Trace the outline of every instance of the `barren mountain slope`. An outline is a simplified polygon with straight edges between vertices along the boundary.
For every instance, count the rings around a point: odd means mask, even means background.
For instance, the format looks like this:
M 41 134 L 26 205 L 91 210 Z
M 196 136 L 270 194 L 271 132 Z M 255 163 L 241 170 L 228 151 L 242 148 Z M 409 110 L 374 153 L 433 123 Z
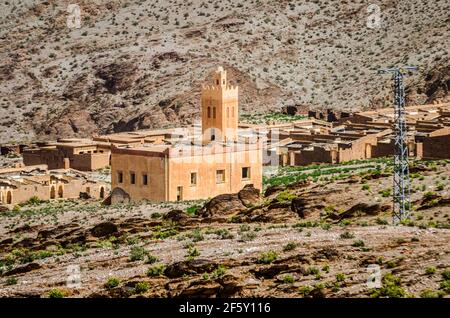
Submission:
M 301 104 L 352 110 L 385 106 L 391 101 L 389 79 L 376 75 L 376 69 L 396 65 L 415 64 L 422 70 L 409 78 L 408 102 L 416 104 L 447 98 L 449 82 L 449 2 L 445 0 L 377 1 L 381 9 L 381 28 L 368 28 L 367 21 L 369 16 L 368 1 L 327 1 L 231 0 L 227 1 L 181 0 L 78 0 L 82 21 L 80 29 L 67 28 L 67 6 L 74 1 L 9 0 L 0 3 L 0 140 L 5 142 L 32 139 L 47 136 L 85 136 L 95 132 L 101 133 L 190 123 L 198 119 L 200 85 L 219 64 L 229 69 L 231 80 L 240 85 L 240 100 L 243 113 L 277 110 L 283 104 Z

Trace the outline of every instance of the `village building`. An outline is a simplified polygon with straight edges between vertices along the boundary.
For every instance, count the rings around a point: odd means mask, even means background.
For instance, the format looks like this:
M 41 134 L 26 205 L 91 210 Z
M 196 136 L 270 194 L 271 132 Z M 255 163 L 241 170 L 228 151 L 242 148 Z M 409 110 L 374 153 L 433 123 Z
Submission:
M 87 139 L 61 139 L 56 142 L 49 142 L 36 147 L 26 148 L 23 152 L 23 163 L 27 166 L 46 164 L 50 170 L 57 169 L 68 169 L 70 168 L 82 171 L 92 171 L 104 168 L 110 165 L 110 161 L 111 147 L 109 143 L 103 143 L 94 141 Z
M 311 118 L 304 121 L 312 124 L 301 127 L 299 121 L 286 125 L 270 125 L 266 127 L 269 148 L 267 150 L 278 157 L 277 161 L 267 161 L 268 166 L 274 164 L 297 166 L 324 163 L 334 164 L 348 161 L 392 156 L 394 152 L 394 116 L 393 109 L 383 109 L 381 110 L 348 114 L 328 126 L 323 125 L 319 120 Z M 409 156 L 421 159 L 443 159 L 450 158 L 450 104 L 434 104 L 406 107 L 406 116 L 408 129 L 407 133 Z
M 112 194 L 111 201 L 115 204 L 116 198 L 121 199 L 125 196 L 132 201 L 148 200 L 153 201 L 175 201 L 205 199 L 221 194 L 238 192 L 246 185 L 251 184 L 258 189 L 262 189 L 262 144 L 256 135 L 241 133 L 238 127 L 238 87 L 228 84 L 226 71 L 219 67 L 215 73 L 211 84 L 203 87 L 201 102 L 202 126 L 185 129 L 176 129 L 179 133 L 171 136 L 155 135 L 151 136 L 156 139 L 150 143 L 145 142 L 139 147 L 117 146 L 112 147 L 111 170 Z
M 55 170 L 49 171 L 46 165 L 39 165 L 20 168 L 0 169 L 0 204 L 7 205 L 14 205 L 24 203 L 34 197 L 44 201 L 56 199 L 77 199 L 81 196 L 97 199 L 103 199 L 110 193 L 110 186 L 105 182 L 95 181 L 75 171 L 70 170 L 66 171 Z

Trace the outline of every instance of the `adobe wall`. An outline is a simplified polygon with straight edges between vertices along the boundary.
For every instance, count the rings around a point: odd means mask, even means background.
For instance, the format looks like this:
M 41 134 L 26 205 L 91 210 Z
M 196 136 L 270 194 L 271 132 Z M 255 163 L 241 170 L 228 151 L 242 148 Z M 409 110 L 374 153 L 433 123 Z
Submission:
M 84 171 L 91 171 L 101 169 L 110 165 L 110 153 L 92 153 L 90 154 L 77 154 L 73 155 L 70 159 L 70 167 L 77 170 Z
M 26 166 L 46 164 L 50 170 L 55 169 L 64 169 L 64 157 L 59 151 L 37 150 L 35 151 L 25 151 L 23 154 L 23 161 Z
M 392 139 L 390 143 L 378 143 L 376 146 L 372 147 L 372 158 L 376 158 L 392 156 L 394 153 L 394 141 L 393 143 Z
M 163 155 L 159 156 L 150 156 L 143 152 L 139 155 L 131 155 L 124 153 L 113 152 L 111 158 L 111 189 L 118 187 L 122 189 L 129 194 L 134 201 L 138 201 L 146 199 L 157 202 L 166 201 L 166 186 L 167 182 L 166 177 L 167 158 Z M 136 184 L 132 185 L 130 182 L 130 172 L 134 172 L 136 176 Z M 148 181 L 148 185 L 143 185 L 143 173 L 147 173 Z M 119 171 L 123 173 L 123 182 L 119 184 L 118 175 Z
M 313 151 L 300 150 L 300 152 L 294 152 L 294 166 L 300 166 L 307 165 L 315 163 L 333 163 L 333 159 L 336 159 L 334 155 L 331 150 L 327 150 L 321 147 L 314 147 Z
M 255 149 L 253 150 L 248 150 L 232 152 L 173 158 L 169 159 L 168 182 L 168 197 L 169 201 L 177 201 L 177 187 L 181 186 L 183 193 L 183 200 L 206 199 L 220 194 L 229 193 L 235 193 L 239 191 L 247 184 L 253 184 L 255 188 L 262 190 L 262 149 Z M 225 170 L 225 182 L 221 183 L 216 183 L 216 174 L 217 170 Z M 242 167 L 250 167 L 250 179 L 242 179 Z M 197 185 L 191 185 L 190 180 L 191 173 L 197 173 Z
M 423 159 L 450 159 L 450 135 L 440 135 L 442 136 L 427 137 L 423 139 Z
M 363 137 L 352 142 L 351 146 L 347 148 L 343 148 L 339 147 L 338 160 L 339 163 L 355 160 L 368 159 L 372 157 L 372 147 L 377 144 L 377 137 L 372 135 L 368 135 L 370 136 Z

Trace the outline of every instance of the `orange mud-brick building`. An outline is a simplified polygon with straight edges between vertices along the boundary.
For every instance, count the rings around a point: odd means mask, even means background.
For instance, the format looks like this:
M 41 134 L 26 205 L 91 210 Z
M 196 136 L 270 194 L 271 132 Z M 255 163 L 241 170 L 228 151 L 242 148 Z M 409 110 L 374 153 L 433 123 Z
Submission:
M 230 85 L 227 81 L 226 71 L 219 67 L 215 73 L 211 85 L 203 86 L 201 103 L 202 111 L 202 125 L 201 134 L 195 135 L 185 134 L 181 136 L 177 135 L 172 138 L 165 136 L 164 143 L 146 143 L 138 147 L 113 146 L 111 158 L 111 176 L 112 190 L 111 203 L 117 203 L 125 197 L 132 201 L 148 200 L 157 202 L 164 201 L 175 201 L 204 199 L 226 193 L 236 193 L 246 185 L 251 184 L 257 189 L 262 189 L 262 145 L 258 138 L 239 137 L 238 128 L 238 87 Z
M 78 199 L 83 192 L 92 198 L 99 199 L 105 198 L 109 193 L 110 187 L 107 183 L 90 180 L 76 172 L 70 171 L 50 171 L 46 170 L 46 166 L 31 166 L 31 167 L 4 169 L 0 172 L 0 204 L 9 205 L 14 205 L 26 202 L 34 196 L 44 201 L 56 199 Z
M 92 171 L 104 168 L 110 165 L 110 144 L 108 143 L 95 142 L 90 140 L 80 139 L 62 139 L 57 142 L 45 144 L 39 147 L 25 149 L 23 153 L 23 158 L 24 164 L 28 166 L 46 164 L 50 170 L 55 169 L 68 169 L 70 168 L 82 171 Z

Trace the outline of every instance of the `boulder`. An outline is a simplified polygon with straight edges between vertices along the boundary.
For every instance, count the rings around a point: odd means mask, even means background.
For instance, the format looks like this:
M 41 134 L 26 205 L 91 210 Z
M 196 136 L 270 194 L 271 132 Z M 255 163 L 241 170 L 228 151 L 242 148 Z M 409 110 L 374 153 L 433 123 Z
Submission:
M 198 284 L 193 284 L 188 287 L 180 292 L 174 297 L 178 298 L 210 298 L 216 296 L 223 287 L 218 283 L 213 281 L 203 281 Z
M 260 190 L 254 188 L 253 184 L 248 184 L 250 185 L 246 185 L 243 189 L 239 191 L 238 196 L 244 206 L 249 207 L 255 206 L 261 202 L 260 194 Z
M 272 264 L 274 265 L 262 266 L 249 272 L 253 273 L 256 278 L 264 278 L 269 279 L 273 278 L 281 273 L 285 272 L 290 270 L 290 266 L 287 264 Z
M 333 261 L 340 258 L 340 254 L 338 250 L 330 246 L 327 246 L 313 253 L 313 254 L 312 258 L 315 260 L 324 260 Z
M 87 200 L 92 198 L 92 197 L 89 193 L 85 192 L 80 192 L 79 197 L 81 199 Z
M 17 267 L 3 274 L 4 276 L 8 276 L 20 274 L 28 272 L 42 268 L 40 267 L 42 266 L 37 263 L 30 263 L 23 266 Z
M 196 259 L 192 260 L 181 261 L 171 264 L 167 266 L 164 273 L 166 277 L 173 278 L 177 278 L 182 277 L 185 275 L 201 274 L 207 272 L 211 272 L 217 268 L 218 264 L 209 260 L 203 259 Z
M 184 211 L 180 210 L 172 210 L 163 216 L 164 221 L 165 220 L 169 220 L 173 222 L 178 223 L 186 220 L 187 218 L 188 220 L 188 216 Z
M 124 204 L 129 203 L 131 199 L 129 194 L 121 188 L 117 187 L 113 189 L 111 193 L 111 204 Z
M 287 188 L 284 186 L 270 186 L 265 190 L 264 195 L 266 197 L 267 197 L 275 193 L 285 190 Z
M 206 203 L 199 211 L 199 215 L 203 217 L 211 217 L 217 215 L 228 215 L 235 214 L 241 211 L 246 210 L 246 207 L 239 198 L 237 194 L 222 194 L 213 198 Z
M 347 210 L 339 214 L 331 214 L 329 217 L 332 219 L 337 220 L 341 220 L 347 218 L 354 217 L 357 213 L 361 213 L 366 215 L 370 215 L 372 216 L 377 215 L 382 212 L 388 211 L 390 207 L 389 205 L 371 204 L 362 203 L 358 203 Z
M 106 236 L 111 235 L 118 232 L 118 228 L 117 225 L 111 222 L 103 222 L 93 227 L 90 232 L 91 232 L 92 236 L 97 237 L 102 237 Z
M 106 197 L 102 203 L 102 205 L 106 205 L 107 206 L 111 205 L 112 201 L 111 203 L 112 199 L 110 194 L 109 196 Z
M 304 198 L 294 198 L 291 202 L 290 206 L 292 211 L 296 213 L 300 218 L 305 218 L 312 214 L 314 211 L 309 205 L 310 200 L 308 200 Z

